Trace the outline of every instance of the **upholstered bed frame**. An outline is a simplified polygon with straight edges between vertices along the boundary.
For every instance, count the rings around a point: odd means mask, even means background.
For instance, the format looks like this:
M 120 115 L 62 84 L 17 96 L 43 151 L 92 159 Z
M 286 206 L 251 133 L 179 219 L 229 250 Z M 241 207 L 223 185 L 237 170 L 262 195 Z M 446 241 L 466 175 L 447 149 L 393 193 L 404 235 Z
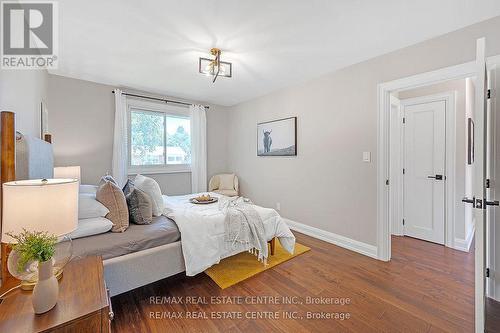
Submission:
M 112 296 L 125 292 L 156 281 L 185 271 L 184 261 L 182 253 L 181 241 L 172 243 L 128 254 L 103 261 L 105 280 Z M 0 184 L 18 179 L 30 179 L 53 178 L 53 153 L 50 135 L 46 135 L 43 140 L 23 136 L 15 133 L 15 113 L 6 111 L 2 111 L 0 115 L 0 151 L 1 155 L 0 166 Z M 7 259 L 10 248 L 8 244 L 1 243 L 1 271 L 2 285 L 14 285 L 19 282 L 7 271 Z M 1 204 L 2 200 L 0 200 L 0 234 L 1 232 Z M 0 189 L 0 199 L 3 193 Z

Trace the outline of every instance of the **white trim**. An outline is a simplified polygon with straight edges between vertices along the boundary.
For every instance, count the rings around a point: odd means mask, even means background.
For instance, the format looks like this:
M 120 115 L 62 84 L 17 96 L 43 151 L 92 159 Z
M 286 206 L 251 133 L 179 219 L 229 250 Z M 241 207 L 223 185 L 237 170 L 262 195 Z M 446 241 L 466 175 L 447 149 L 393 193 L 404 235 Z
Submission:
M 483 182 L 485 178 L 486 156 L 484 155 L 486 151 L 486 147 L 482 144 L 478 147 L 477 143 L 480 142 L 487 144 L 483 141 L 487 136 L 487 130 L 484 126 L 486 121 L 484 111 L 486 106 L 484 97 L 485 91 L 486 69 L 486 41 L 484 37 L 476 40 L 476 69 L 474 119 L 475 127 L 474 131 L 475 159 L 473 189 L 473 195 L 485 199 L 486 192 Z M 474 262 L 475 266 L 475 333 L 484 332 L 485 328 L 485 263 L 486 254 L 485 253 L 485 210 L 475 208 L 474 215 L 476 219 L 475 227 L 477 232 L 475 242 L 475 258 Z
M 166 164 L 168 165 L 146 166 L 129 166 L 128 171 L 128 175 L 145 174 L 158 174 L 181 173 L 191 173 L 191 169 L 190 165 L 186 164 Z
M 473 227 L 469 233 L 466 239 L 456 238 L 455 237 L 454 244 L 454 249 L 466 252 L 469 252 L 470 250 L 471 245 L 474 238 L 475 232 L 475 227 L 473 224 Z
M 393 205 L 389 216 L 391 232 L 392 235 L 400 236 L 404 236 L 403 219 L 403 189 L 403 175 L 402 170 L 404 167 L 404 139 L 402 122 L 403 124 L 403 115 L 401 101 L 397 98 L 391 95 L 390 98 L 390 105 L 392 114 L 390 116 L 390 132 L 393 136 L 394 140 L 391 140 L 390 145 L 390 151 L 389 156 L 392 158 L 389 171 L 390 173 L 390 181 L 393 182 L 392 187 L 395 190 L 391 192 L 390 202 L 397 202 L 397 204 Z M 392 112 L 393 107 L 397 107 L 397 114 Z
M 444 245 L 454 249 L 454 242 L 455 222 L 458 208 L 455 206 L 456 195 L 456 128 L 457 124 L 456 119 L 456 100 L 457 94 L 455 90 L 447 92 L 401 100 L 402 110 L 404 112 L 405 107 L 418 104 L 444 101 L 446 106 L 445 111 L 445 129 L 446 133 L 445 146 L 445 221 L 445 236 Z M 399 188 L 404 185 L 397 182 L 403 182 L 402 176 L 395 179 L 391 179 L 392 186 Z M 403 205 L 403 199 L 394 201 L 394 196 L 390 202 L 390 206 Z M 393 157 L 389 163 L 398 163 L 393 155 Z M 402 206 L 400 206 L 398 211 L 403 212 Z M 399 125 L 400 129 L 403 126 Z M 401 156 L 397 159 L 400 160 Z
M 379 87 L 386 91 L 393 92 L 410 89 L 422 87 L 446 81 L 466 78 L 475 75 L 476 71 L 475 60 L 464 64 L 447 67 L 429 72 L 419 74 L 412 76 L 391 81 L 379 84 Z
M 494 61 L 487 61 L 489 74 L 489 82 L 492 93 L 491 99 L 489 100 L 490 106 L 490 124 L 493 131 L 492 136 L 492 147 L 493 156 L 498 156 L 497 152 L 499 147 L 497 143 L 498 137 L 498 128 L 500 128 L 500 119 L 497 115 L 499 105 L 497 100 L 498 96 L 498 81 L 500 77 L 497 76 L 498 66 L 500 63 L 500 56 L 494 58 Z M 498 259 L 497 251 L 500 251 L 500 247 L 496 243 L 496 236 L 499 228 L 497 222 L 500 216 L 495 209 L 489 209 L 489 226 L 490 238 L 488 242 L 489 245 L 487 259 L 490 259 L 486 266 L 489 267 L 491 272 L 497 272 L 498 266 L 496 263 Z M 493 278 L 487 280 L 487 292 L 488 296 L 500 302 L 500 294 L 497 286 L 500 282 L 500 278 L 497 274 L 493 273 Z M 494 186 L 490 189 L 489 198 L 495 199 L 499 193 L 495 186 L 496 182 L 499 178 L 498 165 L 494 157 L 490 166 L 491 168 L 489 175 L 493 181 Z
M 389 180 L 389 136 L 390 124 L 389 120 L 390 110 L 390 93 L 434 84 L 446 81 L 474 76 L 476 72 L 475 62 L 469 62 L 464 64 L 453 66 L 384 83 L 378 84 L 378 147 L 377 156 L 378 160 L 377 183 L 377 252 L 378 259 L 385 261 L 389 261 L 391 257 L 391 242 L 389 220 L 389 202 L 390 186 L 386 186 L 386 180 Z
M 146 175 L 163 174 L 170 174 L 191 173 L 191 169 L 173 170 L 161 170 L 163 169 L 153 170 L 143 169 L 141 170 L 128 170 L 128 175 L 130 176 L 134 176 L 138 174 Z
M 333 233 L 297 222 L 284 218 L 283 219 L 291 229 L 296 231 L 307 235 L 336 245 L 361 254 L 377 259 L 377 248 L 376 246 L 357 241 L 350 238 Z

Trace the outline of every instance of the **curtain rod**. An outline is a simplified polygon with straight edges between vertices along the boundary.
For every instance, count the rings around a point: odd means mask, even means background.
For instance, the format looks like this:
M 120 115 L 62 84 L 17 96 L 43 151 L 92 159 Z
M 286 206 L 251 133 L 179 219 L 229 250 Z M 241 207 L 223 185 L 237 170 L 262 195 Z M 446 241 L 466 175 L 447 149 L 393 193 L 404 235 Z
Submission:
M 165 99 L 163 98 L 159 98 L 147 96 L 135 94 L 123 92 L 122 94 L 126 96 L 136 97 L 141 98 L 153 100 L 160 101 L 167 103 L 171 103 L 188 106 L 192 105 L 191 103 L 183 102 L 172 100 Z M 209 109 L 209 106 L 204 106 L 205 109 Z M 113 95 L 115 91 L 116 90 L 112 90 Z

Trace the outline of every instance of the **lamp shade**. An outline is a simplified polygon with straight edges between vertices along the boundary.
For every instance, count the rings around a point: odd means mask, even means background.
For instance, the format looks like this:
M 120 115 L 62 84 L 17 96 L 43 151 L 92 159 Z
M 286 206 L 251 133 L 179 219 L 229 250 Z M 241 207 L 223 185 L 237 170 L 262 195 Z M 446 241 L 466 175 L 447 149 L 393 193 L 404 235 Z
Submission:
M 62 167 L 55 167 L 54 170 L 54 178 L 67 179 L 76 179 L 80 181 L 81 179 L 81 171 L 80 166 L 66 166 Z
M 15 234 L 22 232 L 23 228 L 29 231 L 34 231 L 47 232 L 56 236 L 61 236 L 70 233 L 76 229 L 78 221 L 78 181 L 74 179 L 57 179 L 39 180 L 28 180 L 8 182 L 3 184 L 2 237 L 1 241 L 5 243 L 15 243 L 14 239 L 6 234 L 7 232 Z

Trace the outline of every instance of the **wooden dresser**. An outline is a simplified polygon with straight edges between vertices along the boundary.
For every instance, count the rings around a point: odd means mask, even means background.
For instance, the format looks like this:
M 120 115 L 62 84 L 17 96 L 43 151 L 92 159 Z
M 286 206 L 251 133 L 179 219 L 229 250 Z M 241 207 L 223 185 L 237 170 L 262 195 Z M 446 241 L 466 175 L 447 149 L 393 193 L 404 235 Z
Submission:
M 51 310 L 41 315 L 34 315 L 31 300 L 31 293 L 17 289 L 6 295 L 0 304 L 0 332 L 110 332 L 110 321 L 113 317 L 111 305 L 104 279 L 102 261 L 100 257 L 89 257 L 84 259 L 72 261 L 66 267 L 62 278 L 59 283 L 59 296 L 57 305 Z M 1 288 L 0 294 L 6 291 Z

